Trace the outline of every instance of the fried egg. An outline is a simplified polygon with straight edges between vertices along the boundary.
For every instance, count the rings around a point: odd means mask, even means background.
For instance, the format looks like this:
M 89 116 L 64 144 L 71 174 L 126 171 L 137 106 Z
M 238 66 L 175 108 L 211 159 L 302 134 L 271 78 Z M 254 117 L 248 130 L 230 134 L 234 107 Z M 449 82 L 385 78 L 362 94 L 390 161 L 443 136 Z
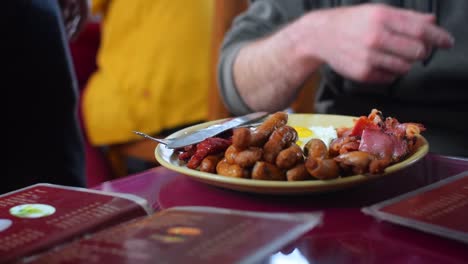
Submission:
M 310 139 L 315 138 L 321 139 L 325 144 L 328 148 L 330 143 L 333 139 L 337 138 L 337 133 L 335 129 L 331 126 L 326 127 L 316 126 L 307 127 L 299 126 L 293 126 L 296 130 L 298 134 L 298 141 L 296 142 L 302 149 L 304 146 Z

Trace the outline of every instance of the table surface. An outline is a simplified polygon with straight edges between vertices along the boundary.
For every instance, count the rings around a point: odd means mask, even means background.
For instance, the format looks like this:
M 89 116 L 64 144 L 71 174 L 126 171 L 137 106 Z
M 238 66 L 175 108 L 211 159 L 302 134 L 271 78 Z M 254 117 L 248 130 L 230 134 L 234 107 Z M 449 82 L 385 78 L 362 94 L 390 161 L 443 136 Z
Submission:
M 155 210 L 165 209 L 176 206 L 208 206 L 264 212 L 303 212 L 322 211 L 324 216 L 322 224 L 312 230 L 289 246 L 265 259 L 262 263 L 373 263 L 377 262 L 394 263 L 468 263 L 468 246 L 462 243 L 386 222 L 381 222 L 361 212 L 361 208 L 415 189 L 468 170 L 468 159 L 441 156 L 429 153 L 420 161 L 401 171 L 363 184 L 349 189 L 321 194 L 288 196 L 245 193 L 223 189 L 198 182 L 182 174 L 160 167 L 148 170 L 141 173 L 101 184 L 93 188 L 100 190 L 133 194 L 146 198 Z

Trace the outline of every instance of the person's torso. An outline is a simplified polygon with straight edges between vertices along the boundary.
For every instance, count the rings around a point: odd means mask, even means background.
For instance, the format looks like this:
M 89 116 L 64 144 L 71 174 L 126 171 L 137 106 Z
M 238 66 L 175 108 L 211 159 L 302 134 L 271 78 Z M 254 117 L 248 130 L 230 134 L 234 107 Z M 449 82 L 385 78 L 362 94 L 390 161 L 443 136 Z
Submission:
M 162 130 L 205 119 L 207 114 L 207 100 L 210 77 L 210 59 L 212 5 L 211 1 L 190 1 L 176 0 L 172 1 L 120 0 L 112 0 L 104 16 L 102 31 L 102 40 L 98 58 L 98 71 L 90 78 L 84 98 L 84 115 L 88 133 L 92 142 L 96 144 L 124 141 L 135 138 L 130 131 L 137 130 L 153 134 Z

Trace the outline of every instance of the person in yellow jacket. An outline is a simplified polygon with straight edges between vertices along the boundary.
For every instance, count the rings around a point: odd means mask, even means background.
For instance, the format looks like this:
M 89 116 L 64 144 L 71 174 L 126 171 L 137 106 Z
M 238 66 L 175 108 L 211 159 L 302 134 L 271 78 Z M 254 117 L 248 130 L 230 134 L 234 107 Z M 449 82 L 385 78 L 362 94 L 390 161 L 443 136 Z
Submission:
M 142 139 L 131 131 L 139 131 L 153 135 L 164 135 L 164 132 L 206 120 L 208 112 L 207 100 L 210 77 L 210 50 L 212 23 L 213 1 L 209 0 L 190 1 L 182 0 L 92 0 L 92 14 L 102 14 L 102 28 L 101 45 L 98 51 L 97 61 L 98 69 L 90 78 L 82 98 L 82 113 L 87 136 L 93 146 L 107 146 L 127 144 Z

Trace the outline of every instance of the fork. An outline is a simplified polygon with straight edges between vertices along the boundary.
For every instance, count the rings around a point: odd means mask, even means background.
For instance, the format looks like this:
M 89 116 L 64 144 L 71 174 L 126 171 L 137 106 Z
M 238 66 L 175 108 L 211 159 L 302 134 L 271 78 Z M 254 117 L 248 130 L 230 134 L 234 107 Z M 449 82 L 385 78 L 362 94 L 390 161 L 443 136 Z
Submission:
M 137 131 L 133 131 L 133 133 L 134 133 L 145 138 L 158 142 L 162 144 L 167 145 L 171 143 L 175 139 L 167 139 L 169 138 L 164 139 L 156 138 L 144 133 Z
M 160 143 L 165 145 L 169 148 L 176 149 L 186 146 L 201 142 L 205 139 L 219 134 L 225 131 L 244 125 L 248 124 L 252 125 L 252 121 L 257 121 L 262 118 L 263 118 L 269 114 L 266 112 L 258 112 L 254 113 L 251 113 L 244 116 L 236 117 L 225 122 L 221 123 L 215 124 L 206 128 L 196 131 L 190 134 L 185 135 L 175 138 L 167 138 L 163 139 L 155 138 L 144 133 L 137 131 L 132 131 L 135 133 L 143 137 Z
M 167 145 L 173 142 L 176 138 L 172 139 L 173 138 L 164 138 L 166 139 L 156 138 L 142 132 L 137 131 L 133 131 L 133 133 L 134 133 L 145 138 L 158 142 L 162 144 Z M 245 128 L 250 128 L 259 126 L 262 122 L 254 122 L 256 123 L 244 124 L 246 125 L 241 125 L 235 128 L 247 127 Z

